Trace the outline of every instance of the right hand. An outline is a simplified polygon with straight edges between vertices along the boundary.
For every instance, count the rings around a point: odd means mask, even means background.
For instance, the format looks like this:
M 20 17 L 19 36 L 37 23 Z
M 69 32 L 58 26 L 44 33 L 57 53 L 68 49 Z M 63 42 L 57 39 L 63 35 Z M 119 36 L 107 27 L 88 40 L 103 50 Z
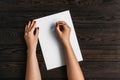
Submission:
M 56 30 L 61 41 L 64 45 L 71 43 L 70 42 L 70 33 L 71 29 L 68 25 L 68 24 L 63 21 L 58 21 L 56 24 Z

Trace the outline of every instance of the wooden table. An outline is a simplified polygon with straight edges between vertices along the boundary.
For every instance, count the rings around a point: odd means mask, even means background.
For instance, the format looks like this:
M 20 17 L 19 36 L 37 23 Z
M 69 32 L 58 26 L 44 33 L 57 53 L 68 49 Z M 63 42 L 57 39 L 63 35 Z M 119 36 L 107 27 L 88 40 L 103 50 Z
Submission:
M 80 63 L 81 66 L 85 76 L 86 80 L 120 80 L 120 0 L 0 0 L 0 80 L 24 80 L 25 75 L 26 61 L 26 45 L 24 39 L 24 28 L 26 23 L 30 20 L 48 15 L 70 9 L 75 28 L 81 50 L 83 55 L 84 61 Z M 66 67 L 64 66 L 60 68 L 55 69 L 48 71 L 47 72 L 46 68 L 40 47 L 39 45 L 37 49 L 37 54 L 39 62 L 43 80 L 67 80 L 66 69 Z

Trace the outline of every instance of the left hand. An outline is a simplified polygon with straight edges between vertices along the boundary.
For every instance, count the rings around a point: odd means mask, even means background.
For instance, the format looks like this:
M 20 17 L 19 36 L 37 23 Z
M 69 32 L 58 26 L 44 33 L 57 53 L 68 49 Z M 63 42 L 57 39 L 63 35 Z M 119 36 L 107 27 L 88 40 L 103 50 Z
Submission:
M 33 20 L 32 23 L 30 20 L 27 26 L 26 24 L 25 31 L 25 35 L 24 36 L 28 49 L 29 52 L 36 52 L 36 49 L 38 41 L 39 28 L 36 28 L 36 21 Z M 34 30 L 35 31 L 35 35 L 34 32 Z M 35 29 L 36 29 L 37 30 L 35 30 Z

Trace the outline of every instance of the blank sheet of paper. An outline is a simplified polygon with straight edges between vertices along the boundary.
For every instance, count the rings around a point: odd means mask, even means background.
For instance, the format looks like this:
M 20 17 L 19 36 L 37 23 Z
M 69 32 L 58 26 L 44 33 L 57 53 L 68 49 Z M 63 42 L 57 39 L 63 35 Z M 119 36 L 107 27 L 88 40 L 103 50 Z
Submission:
M 73 24 L 71 17 L 70 12 L 68 9 L 67 11 L 65 11 L 55 14 L 40 18 L 36 19 L 36 24 L 39 28 L 40 29 L 39 36 L 40 45 L 42 50 L 43 55 L 47 69 L 48 70 L 59 67 L 65 65 L 65 57 L 64 57 L 65 55 L 63 47 L 60 41 L 58 36 L 57 35 L 55 28 L 56 26 L 56 22 L 59 21 L 65 21 L 71 28 L 70 40 L 71 44 L 76 56 L 78 61 L 82 61 L 83 60 L 79 46 L 75 32 Z

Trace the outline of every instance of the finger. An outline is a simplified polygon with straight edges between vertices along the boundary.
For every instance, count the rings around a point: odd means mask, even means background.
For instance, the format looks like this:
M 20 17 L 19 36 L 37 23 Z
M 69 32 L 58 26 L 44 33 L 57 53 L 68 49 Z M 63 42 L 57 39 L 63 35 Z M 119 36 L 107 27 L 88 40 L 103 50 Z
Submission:
M 65 30 L 69 28 L 70 28 L 68 24 L 66 22 L 62 21 L 60 21 L 60 24 L 63 26 L 64 30 Z
M 31 25 L 30 31 L 32 31 L 32 33 L 35 29 L 36 25 L 36 21 L 33 21 Z
M 28 29 L 30 27 L 31 21 L 29 21 L 28 25 Z
M 70 26 L 64 21 L 58 21 L 57 24 L 61 25 L 65 28 Z
M 32 27 L 34 25 L 35 21 L 33 20 L 30 26 Z
M 27 26 L 27 32 L 31 31 L 30 30 L 30 26 L 31 22 L 30 20 Z
M 25 27 L 25 32 L 27 32 L 27 24 Z
M 39 33 L 39 28 L 36 28 L 35 36 L 38 37 Z
M 34 21 L 32 28 L 31 26 L 31 30 L 33 33 L 36 27 L 36 21 Z
M 27 24 L 25 28 L 24 39 L 26 35 L 27 37 L 27 32 L 28 32 L 27 28 Z
M 62 27 L 58 24 L 57 23 L 56 29 L 58 33 L 61 33 L 60 27 Z
M 57 24 L 65 24 L 65 21 L 58 21 Z
M 63 27 L 64 30 L 66 30 L 70 27 L 66 24 L 64 24 Z

